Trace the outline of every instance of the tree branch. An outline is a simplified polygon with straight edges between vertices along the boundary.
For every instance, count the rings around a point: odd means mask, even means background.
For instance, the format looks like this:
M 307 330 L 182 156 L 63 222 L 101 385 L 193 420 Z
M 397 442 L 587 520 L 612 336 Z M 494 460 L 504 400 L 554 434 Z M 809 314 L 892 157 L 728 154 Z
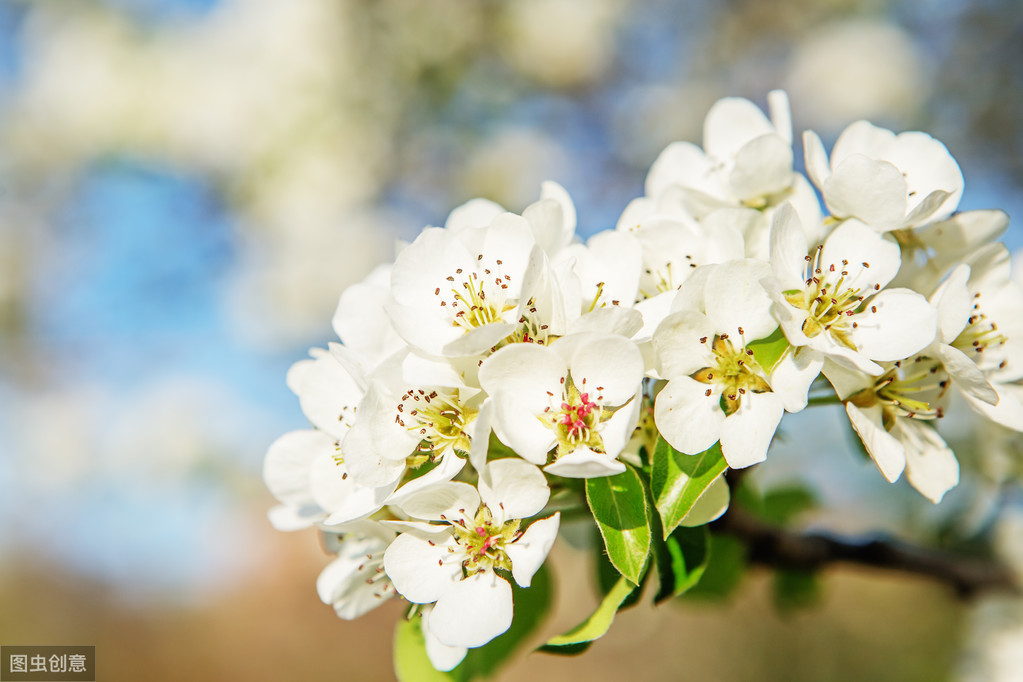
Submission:
M 730 534 L 747 544 L 750 562 L 773 567 L 813 571 L 834 563 L 857 564 L 925 576 L 950 585 L 963 599 L 988 591 L 1004 591 L 1019 593 L 1020 587 L 1012 572 L 1006 567 L 995 562 L 930 550 L 892 539 L 878 539 L 863 541 L 837 538 L 822 534 L 800 534 L 762 522 L 733 503 L 725 514 L 710 526 L 713 530 Z

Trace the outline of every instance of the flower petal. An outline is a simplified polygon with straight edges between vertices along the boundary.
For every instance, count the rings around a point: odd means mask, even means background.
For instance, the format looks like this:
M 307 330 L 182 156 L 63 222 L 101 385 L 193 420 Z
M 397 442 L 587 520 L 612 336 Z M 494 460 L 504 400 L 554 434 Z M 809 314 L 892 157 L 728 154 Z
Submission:
M 401 533 L 385 551 L 383 565 L 397 592 L 410 601 L 416 603 L 431 603 L 448 593 L 461 580 L 462 568 L 458 553 L 450 553 L 448 548 L 455 547 L 453 537 L 428 539 L 409 533 Z
M 524 588 L 530 587 L 532 577 L 544 562 L 557 536 L 560 520 L 560 511 L 550 517 L 533 522 L 518 539 L 506 546 L 505 550 L 512 563 L 512 575 L 517 584 Z
M 940 502 L 945 493 L 957 484 L 959 479 L 959 465 L 953 452 L 933 428 L 916 420 L 899 420 L 892 433 L 905 445 L 906 467 L 906 476 L 911 485 L 934 503 Z
M 742 397 L 739 409 L 725 419 L 720 428 L 721 452 L 731 469 L 743 468 L 765 460 L 769 446 L 784 412 L 783 399 L 774 393 L 748 394 Z
M 545 477 L 538 467 L 523 460 L 514 458 L 507 458 L 494 461 L 488 464 L 480 476 L 478 485 L 480 498 L 497 517 L 503 512 L 504 519 L 522 519 L 531 517 L 540 511 L 546 504 L 550 496 L 550 491 Z
M 670 380 L 657 396 L 655 404 L 655 422 L 662 436 L 676 449 L 686 454 L 697 454 L 703 452 L 719 440 L 721 427 L 726 418 L 719 405 L 720 391 L 712 391 L 710 396 L 704 394 L 711 388 L 706 384 L 700 383 L 687 376 L 680 376 Z
M 854 429 L 882 473 L 890 483 L 898 479 L 906 465 L 905 447 L 898 439 L 883 429 L 881 407 L 877 406 L 861 409 L 850 403 L 846 403 L 846 410 Z
M 471 648 L 482 646 L 507 630 L 511 625 L 513 614 L 513 603 L 511 586 L 508 582 L 491 571 L 482 571 L 455 583 L 438 599 L 430 618 L 430 628 L 440 642 L 450 646 L 463 646 Z

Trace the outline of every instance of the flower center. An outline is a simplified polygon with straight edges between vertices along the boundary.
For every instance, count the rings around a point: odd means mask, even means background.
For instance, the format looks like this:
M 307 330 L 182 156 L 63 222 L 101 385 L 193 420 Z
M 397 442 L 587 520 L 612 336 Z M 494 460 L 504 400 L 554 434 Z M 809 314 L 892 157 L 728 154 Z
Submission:
M 487 505 L 482 504 L 469 524 L 464 521 L 452 524 L 455 541 L 462 549 L 465 555 L 462 565 L 467 575 L 497 568 L 511 570 L 512 564 L 505 551 L 505 546 L 517 539 L 519 532 L 519 521 L 515 520 L 504 523 L 497 523 Z
M 408 458 L 408 465 L 416 466 L 435 459 L 449 448 L 468 453 L 471 446 L 471 440 L 465 429 L 477 417 L 477 411 L 468 408 L 460 402 L 457 390 L 450 392 L 426 391 L 422 389 L 409 389 L 403 396 L 397 407 L 396 423 L 417 434 L 421 439 L 416 453 Z
M 492 268 L 479 265 L 467 274 L 463 268 L 459 268 L 445 279 L 450 283 L 449 295 L 442 295 L 442 287 L 436 287 L 434 294 L 440 299 L 440 306 L 450 308 L 453 326 L 461 327 L 466 331 L 502 320 L 503 313 L 515 307 L 506 301 L 511 276 L 501 272 L 502 261 L 498 258 Z M 477 260 L 482 261 L 483 255 L 479 254 Z
M 638 298 L 637 302 L 651 298 L 661 293 L 678 290 L 688 277 L 691 270 L 696 268 L 697 264 L 691 255 L 686 254 L 683 262 L 669 261 L 665 262 L 659 267 L 645 268 L 641 276 Z
M 1005 368 L 1007 362 L 1006 353 L 998 351 L 1007 343 L 1007 337 L 999 331 L 997 324 L 980 309 L 980 292 L 974 295 L 974 305 L 966 327 L 951 345 L 965 353 L 973 359 L 976 364 L 986 371 Z
M 802 326 L 803 333 L 810 339 L 826 332 L 839 344 L 853 350 L 858 350 L 849 333 L 860 325 L 858 321 L 850 319 L 867 311 L 876 312 L 876 308 L 866 306 L 864 291 L 880 291 L 880 284 L 863 287 L 852 287 L 846 283 L 851 274 L 846 268 L 849 264 L 849 260 L 843 259 L 840 267 L 833 263 L 823 269 L 821 261 L 822 247 L 818 246 L 813 256 L 807 255 L 804 271 L 805 289 L 788 290 L 783 294 L 790 305 L 806 311 L 808 315 Z M 862 267 L 869 268 L 869 263 L 863 262 Z
M 550 395 L 552 405 L 544 410 L 546 419 L 558 439 L 558 458 L 573 451 L 578 447 L 585 446 L 596 452 L 604 452 L 603 440 L 598 430 L 599 424 L 609 418 L 613 412 L 602 407 L 603 397 L 600 393 L 604 387 L 597 387 L 593 390 L 587 388 L 583 378 L 581 388 L 576 386 L 570 375 L 563 381 L 564 387 L 560 404 L 555 403 L 555 395 Z
M 746 349 L 745 344 L 734 346 L 727 333 L 714 337 L 711 346 L 714 357 L 714 364 L 699 370 L 690 377 L 697 381 L 718 387 L 721 392 L 721 407 L 726 416 L 733 414 L 740 408 L 742 399 L 748 393 L 764 393 L 772 390 L 764 376 L 764 372 L 754 357 L 752 350 Z M 712 396 L 714 388 L 708 388 L 704 395 Z M 707 343 L 705 337 L 700 342 Z
M 886 430 L 892 430 L 898 417 L 926 420 L 938 419 L 944 417 L 944 408 L 937 404 L 947 393 L 950 378 L 941 363 L 925 355 L 918 355 L 907 360 L 893 363 L 885 373 L 876 379 L 874 385 L 851 396 L 848 400 L 858 407 L 869 407 L 879 404 L 882 408 L 882 420 Z

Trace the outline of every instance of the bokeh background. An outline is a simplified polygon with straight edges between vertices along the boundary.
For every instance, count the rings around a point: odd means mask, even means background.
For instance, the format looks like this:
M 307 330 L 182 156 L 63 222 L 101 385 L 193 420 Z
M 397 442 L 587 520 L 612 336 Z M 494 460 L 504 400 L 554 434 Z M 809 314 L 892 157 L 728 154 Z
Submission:
M 762 105 L 769 89 L 789 91 L 796 131 L 812 127 L 830 144 L 845 125 L 862 117 L 898 131 L 922 128 L 944 141 L 965 172 L 964 209 L 997 207 L 1023 217 L 1023 5 L 1015 0 L 780 0 L 776 1 L 468 0 L 0 0 L 0 644 L 96 644 L 101 680 L 389 680 L 390 639 L 401 606 L 394 602 L 353 624 L 341 621 L 315 597 L 314 578 L 327 561 L 312 532 L 274 533 L 264 515 L 272 502 L 259 477 L 265 450 L 276 435 L 307 424 L 283 381 L 288 365 L 333 339 L 329 323 L 340 293 L 427 224 L 441 224 L 450 208 L 481 194 L 518 212 L 538 196 L 541 180 L 557 180 L 574 196 L 585 236 L 612 227 L 659 151 L 674 139 L 700 142 L 703 116 L 717 97 L 740 94 Z M 610 634 L 580 659 L 522 656 L 502 675 L 528 679 L 871 680 L 993 679 L 992 665 L 1021 674 L 1023 608 L 960 602 L 942 586 L 898 576 L 838 569 L 825 573 L 812 608 L 778 612 L 772 602 L 771 575 L 753 570 L 728 600 L 625 611 Z M 981 482 L 964 484 L 938 509 L 902 486 L 891 487 L 849 450 L 840 413 L 826 411 L 812 421 L 797 421 L 756 476 L 762 486 L 806 483 L 818 491 L 823 506 L 801 523 L 854 533 L 883 532 L 930 543 L 983 532 L 1004 496 L 1019 444 L 991 437 L 998 465 L 980 464 Z M 540 636 L 572 626 L 595 600 L 587 556 L 562 542 L 553 559 L 560 607 Z M 1013 250 L 1023 246 L 1023 233 L 1014 225 L 1005 239 Z

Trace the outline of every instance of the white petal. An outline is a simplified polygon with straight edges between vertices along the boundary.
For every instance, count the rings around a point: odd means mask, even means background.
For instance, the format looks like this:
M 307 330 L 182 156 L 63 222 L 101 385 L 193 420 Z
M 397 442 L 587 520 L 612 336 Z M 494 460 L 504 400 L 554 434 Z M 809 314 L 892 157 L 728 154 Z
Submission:
M 846 403 L 846 410 L 854 429 L 882 473 L 890 483 L 898 479 L 906 465 L 905 448 L 899 440 L 885 430 L 882 424 L 881 408 L 877 406 L 861 409 L 850 403 Z
M 492 201 L 481 198 L 474 198 L 452 210 L 445 223 L 445 229 L 452 233 L 456 233 L 466 229 L 486 227 L 499 215 L 506 211 L 502 206 Z
M 949 344 L 955 340 L 966 325 L 973 305 L 972 296 L 967 285 L 970 275 L 970 267 L 964 264 L 958 265 L 930 298 L 930 302 L 934 305 L 938 312 L 938 338 L 942 343 Z
M 653 336 L 652 342 L 658 361 L 658 370 L 661 376 L 668 378 L 686 376 L 712 364 L 713 359 L 710 346 L 717 331 L 710 320 L 702 313 L 691 311 L 682 311 L 668 316 L 658 327 Z
M 773 393 L 752 394 L 748 393 L 741 400 L 740 408 L 725 419 L 720 428 L 722 453 L 730 468 L 743 468 L 765 460 L 769 446 L 784 412 L 783 400 Z
M 775 213 L 772 223 L 770 241 L 770 256 L 772 269 L 782 291 L 789 290 L 800 290 L 804 288 L 803 272 L 806 265 L 805 259 L 808 253 L 808 243 L 798 215 L 790 203 L 784 203 Z
M 443 345 L 440 353 L 449 357 L 467 357 L 484 353 L 489 349 L 495 346 L 515 330 L 515 325 L 511 323 L 493 322 L 467 331 L 456 338 Z
M 443 455 L 438 465 L 428 472 L 409 481 L 399 488 L 386 500 L 386 504 L 400 506 L 406 499 L 422 490 L 440 483 L 450 482 L 464 467 L 466 460 L 457 455 L 453 449 L 448 449 Z
M 752 140 L 768 133 L 776 133 L 775 128 L 760 109 L 752 102 L 743 98 L 729 97 L 718 100 L 709 110 L 704 122 L 703 141 L 706 152 L 717 159 L 723 159 L 734 157 L 747 144 Z
M 434 668 L 440 671 L 449 671 L 455 668 L 464 658 L 467 653 L 467 647 L 448 646 L 439 640 L 429 627 L 429 619 L 432 612 L 432 607 L 425 607 L 422 611 L 422 627 L 427 655 Z
M 894 433 L 905 444 L 906 468 L 906 476 L 911 485 L 934 503 L 939 503 L 945 493 L 957 484 L 959 479 L 959 465 L 953 452 L 935 430 L 929 426 L 914 420 L 899 420 Z
M 532 577 L 544 562 L 557 536 L 560 520 L 560 512 L 548 518 L 537 521 L 530 525 L 522 536 L 510 544 L 506 546 L 505 550 L 512 563 L 512 575 L 517 584 L 524 588 L 530 587 Z
M 867 293 L 873 290 L 875 285 L 886 286 L 899 270 L 901 263 L 901 251 L 896 241 L 889 236 L 883 235 L 857 220 L 846 220 L 829 235 L 824 244 L 821 254 L 822 269 L 829 270 L 833 267 L 835 271 L 849 273 L 844 276 L 843 287 L 858 288 Z
M 594 335 L 579 344 L 571 355 L 569 365 L 573 381 L 578 389 L 582 392 L 596 393 L 603 397 L 604 404 L 614 406 L 620 405 L 629 400 L 637 391 L 643 378 L 644 368 L 643 358 L 637 346 L 631 341 L 621 336 L 605 335 Z M 554 347 L 565 341 L 566 337 L 555 342 Z
M 830 176 L 831 172 L 826 151 L 818 135 L 812 131 L 804 131 L 803 137 L 804 155 L 807 173 L 812 181 L 818 188 L 822 188 L 824 183 Z
M 399 506 L 411 517 L 427 520 L 454 520 L 473 516 L 480 505 L 480 498 L 475 488 L 467 483 L 455 482 L 444 482 L 406 496 Z
M 494 430 L 499 439 L 527 461 L 537 465 L 546 464 L 549 450 L 558 442 L 554 432 L 530 409 L 513 397 L 498 394 L 493 400 Z
M 522 519 L 531 517 L 540 511 L 546 504 L 550 496 L 550 492 L 545 475 L 534 465 L 516 458 L 507 458 L 491 462 L 485 468 L 479 479 L 479 494 L 482 500 L 497 517 L 503 513 L 504 519 Z
M 686 454 L 697 454 L 703 452 L 719 440 L 721 427 L 725 417 L 719 405 L 720 391 L 713 391 L 709 397 L 705 393 L 711 386 L 696 381 L 688 376 L 680 376 L 670 380 L 657 396 L 655 404 L 655 422 L 662 436 L 676 449 Z
M 831 384 L 839 398 L 844 401 L 854 394 L 864 389 L 872 387 L 875 379 L 867 373 L 858 369 L 852 368 L 846 365 L 837 363 L 831 359 L 826 359 L 821 371 Z
M 644 325 L 644 315 L 636 309 L 619 306 L 606 306 L 583 315 L 572 322 L 566 331 L 570 334 L 585 332 L 593 332 L 607 334 L 616 334 L 630 339 L 637 334 Z M 671 299 L 665 299 L 667 303 Z
M 323 518 L 324 512 L 316 505 L 311 505 L 300 507 L 295 507 L 287 505 L 277 505 L 269 510 L 268 517 L 271 526 L 276 530 L 284 532 L 291 532 L 308 528 Z
M 748 199 L 765 196 L 783 191 L 792 184 L 793 178 L 792 166 L 793 156 L 790 142 L 773 132 L 755 138 L 742 147 L 737 154 L 734 168 L 729 177 L 729 182 L 735 195 L 741 199 Z
M 865 356 L 876 361 L 894 361 L 904 359 L 924 349 L 935 339 L 937 330 L 937 312 L 922 295 L 907 289 L 889 289 L 881 292 L 871 300 L 867 311 L 852 318 L 857 321 L 858 327 L 852 331 L 851 337 Z
M 791 112 L 788 97 L 786 92 L 782 90 L 771 90 L 767 96 L 770 118 L 772 125 L 779 135 L 783 137 L 790 145 L 792 141 L 792 133 Z
M 272 443 L 264 461 L 263 477 L 268 490 L 281 502 L 298 507 L 314 503 L 309 483 L 312 463 L 318 455 L 325 453 L 329 456 L 335 452 L 335 441 L 319 431 L 309 430 L 287 432 Z
M 1003 384 L 993 383 L 992 386 L 998 394 L 998 403 L 994 405 L 981 401 L 968 394 L 963 394 L 967 401 L 976 412 L 1007 428 L 1017 431 L 1023 431 L 1023 402 L 1015 386 Z
M 335 525 L 370 515 L 383 507 L 385 501 L 397 485 L 397 481 L 393 481 L 381 487 L 374 488 L 361 485 L 351 476 L 347 475 L 347 470 L 344 464 L 338 464 L 330 453 L 322 453 L 313 461 L 310 473 L 311 479 L 310 487 L 317 504 L 330 514 L 324 522 L 327 525 Z
M 405 471 L 405 460 L 383 458 L 374 450 L 377 443 L 373 430 L 367 421 L 359 420 L 349 431 L 342 444 L 346 468 L 349 474 L 356 482 L 368 487 L 378 487 L 397 481 Z M 411 454 L 413 448 L 409 448 L 408 453 Z
M 647 197 L 658 197 L 672 185 L 682 185 L 688 187 L 707 189 L 714 186 L 706 180 L 711 174 L 713 164 L 700 148 L 688 142 L 675 142 L 664 149 L 651 166 L 645 182 L 645 193 Z
M 480 386 L 493 398 L 504 394 L 510 397 L 533 414 L 539 414 L 549 405 L 548 392 L 560 395 L 562 390 L 561 385 L 568 369 L 563 359 L 551 349 L 533 344 L 513 344 L 501 349 L 485 360 L 479 370 Z
M 451 536 L 429 540 L 410 533 L 402 533 L 385 551 L 383 565 L 397 592 L 410 601 L 416 603 L 431 603 L 447 593 L 458 583 L 462 575 L 461 558 Z M 456 548 L 455 554 L 448 551 L 452 547 Z
M 625 471 L 625 464 L 606 453 L 598 453 L 586 447 L 578 447 L 570 453 L 559 458 L 553 463 L 545 467 L 544 471 L 549 474 L 566 478 L 592 478 L 616 475 Z
M 908 191 L 912 193 L 909 205 L 911 209 L 934 190 L 941 190 L 948 193 L 947 197 L 936 211 L 935 218 L 940 220 L 949 216 L 958 205 L 964 183 L 960 168 L 945 146 L 941 142 L 922 132 L 906 132 L 898 135 L 893 143 L 885 150 L 884 157 L 895 165 L 906 175 Z
M 995 406 L 999 401 L 998 393 L 987 379 L 983 371 L 967 356 L 961 351 L 951 346 L 944 344 L 937 344 L 937 354 L 953 382 L 962 392 L 977 400 Z
M 827 205 L 836 217 L 855 217 L 879 230 L 890 229 L 900 224 L 906 214 L 907 189 L 905 179 L 897 167 L 886 161 L 877 160 L 858 154 L 853 154 L 843 160 L 825 182 L 822 189 Z
M 707 280 L 704 294 L 706 313 L 718 332 L 725 332 L 730 335 L 743 336 L 749 341 L 768 336 L 778 325 L 770 313 L 771 299 L 760 281 L 772 275 L 771 267 L 766 262 L 753 259 L 743 259 L 722 264 L 713 270 Z M 742 335 L 737 331 L 742 328 Z
M 809 388 L 815 379 L 819 376 L 824 363 L 824 355 L 810 348 L 802 347 L 786 353 L 774 368 L 770 378 L 770 383 L 773 390 L 782 400 L 785 410 L 789 412 L 797 412 L 805 408 L 807 404 Z
M 430 628 L 439 641 L 449 646 L 463 646 L 471 648 L 482 646 L 507 630 L 511 625 L 513 614 L 513 603 L 511 585 L 491 571 L 484 571 L 457 582 L 439 598 L 430 618 Z

